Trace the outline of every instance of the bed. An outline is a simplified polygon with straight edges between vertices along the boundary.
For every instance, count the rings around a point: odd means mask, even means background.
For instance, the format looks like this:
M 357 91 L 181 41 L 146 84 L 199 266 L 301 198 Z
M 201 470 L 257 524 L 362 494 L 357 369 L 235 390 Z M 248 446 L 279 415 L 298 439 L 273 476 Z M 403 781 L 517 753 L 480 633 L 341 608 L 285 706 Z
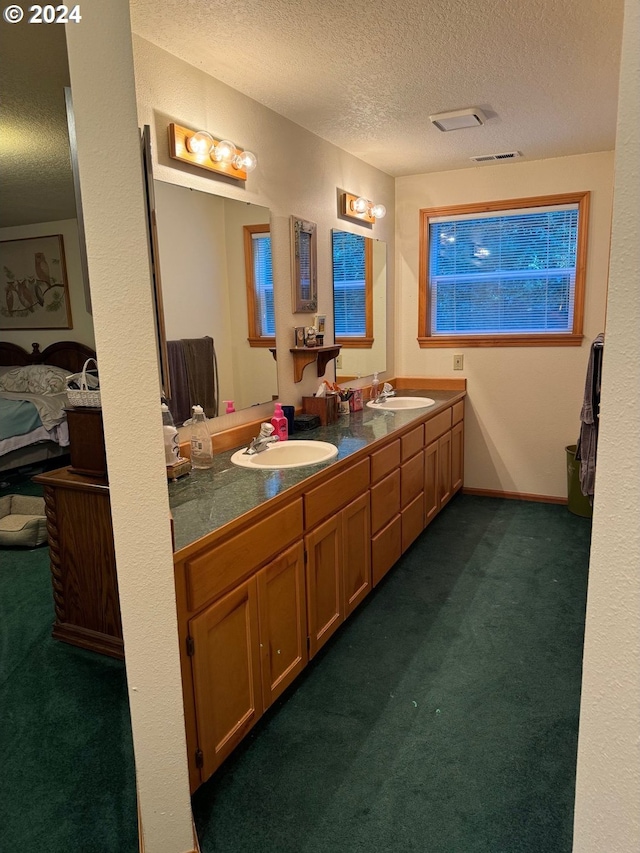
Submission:
M 30 353 L 15 344 L 0 342 L 0 455 L 0 472 L 6 472 L 64 455 L 69 452 L 69 435 L 64 408 L 68 403 L 63 388 L 66 375 L 81 371 L 86 360 L 95 357 L 95 351 L 83 344 L 73 341 L 60 341 L 40 350 L 39 344 L 34 343 Z M 19 368 L 27 368 L 38 366 L 36 370 L 15 371 Z M 29 390 L 24 390 L 26 378 Z

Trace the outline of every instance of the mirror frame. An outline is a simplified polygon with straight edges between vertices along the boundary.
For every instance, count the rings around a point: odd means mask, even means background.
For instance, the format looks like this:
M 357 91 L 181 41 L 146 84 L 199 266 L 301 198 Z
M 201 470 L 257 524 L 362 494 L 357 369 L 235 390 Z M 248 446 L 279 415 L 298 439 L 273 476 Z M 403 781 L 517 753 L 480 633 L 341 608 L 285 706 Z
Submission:
M 292 263 L 293 313 L 314 313 L 317 309 L 317 227 L 315 223 L 292 216 L 291 217 Z M 309 296 L 302 294 L 302 272 L 303 266 L 301 261 L 308 254 L 309 284 Z

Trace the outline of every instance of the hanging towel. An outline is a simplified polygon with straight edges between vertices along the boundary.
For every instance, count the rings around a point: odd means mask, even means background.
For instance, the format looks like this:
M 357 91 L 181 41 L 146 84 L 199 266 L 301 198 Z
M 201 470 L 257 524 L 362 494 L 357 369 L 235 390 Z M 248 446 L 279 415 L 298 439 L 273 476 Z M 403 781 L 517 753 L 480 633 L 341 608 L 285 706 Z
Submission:
M 168 365 L 171 393 L 171 398 L 167 402 L 175 424 L 179 426 L 191 417 L 186 358 L 184 345 L 181 340 L 168 340 L 167 345 Z
M 201 405 L 207 417 L 211 418 L 217 416 L 217 405 L 215 383 L 214 360 L 214 343 L 212 338 L 207 336 L 202 338 L 181 340 L 184 346 L 190 401 L 191 405 Z
M 580 415 L 581 425 L 576 454 L 576 459 L 580 461 L 580 468 L 579 476 L 582 494 L 593 498 L 595 486 L 595 480 L 599 411 L 601 375 L 604 340 L 604 333 L 600 333 L 592 342 L 586 376 L 583 404 Z

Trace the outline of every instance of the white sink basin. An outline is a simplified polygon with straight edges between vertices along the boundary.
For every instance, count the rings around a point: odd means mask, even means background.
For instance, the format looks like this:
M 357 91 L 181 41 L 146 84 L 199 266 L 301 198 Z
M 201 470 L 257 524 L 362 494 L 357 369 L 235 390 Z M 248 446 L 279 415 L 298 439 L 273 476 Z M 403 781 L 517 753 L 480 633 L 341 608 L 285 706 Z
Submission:
M 436 401 L 431 398 L 415 396 L 416 397 L 404 397 L 394 396 L 387 398 L 384 402 L 378 403 L 371 401 L 367 401 L 367 406 L 373 409 L 388 411 L 397 411 L 415 409 L 428 407 L 434 405 Z
M 234 453 L 231 458 L 232 463 L 241 467 L 265 470 L 266 469 L 277 469 L 294 468 L 323 463 L 329 461 L 337 456 L 339 448 L 328 442 L 309 440 L 287 440 L 282 443 L 278 442 L 271 444 L 264 450 L 256 454 L 249 455 L 244 453 L 244 448 Z

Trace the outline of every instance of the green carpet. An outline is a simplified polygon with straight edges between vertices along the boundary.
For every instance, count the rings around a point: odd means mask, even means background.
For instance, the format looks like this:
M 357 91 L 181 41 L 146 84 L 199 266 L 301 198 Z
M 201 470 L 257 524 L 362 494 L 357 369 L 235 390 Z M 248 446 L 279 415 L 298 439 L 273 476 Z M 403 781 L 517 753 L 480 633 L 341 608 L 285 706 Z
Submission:
M 137 825 L 133 755 L 124 663 L 79 649 L 50 638 L 54 615 L 47 546 L 34 549 L 0 549 L 0 753 L 3 762 L 0 777 L 0 850 L 30 853 L 120 853 L 137 851 Z M 0 493 L 41 494 L 41 489 L 31 483 L 15 484 Z
M 570 853 L 585 600 L 590 524 L 560 506 L 459 496 L 439 516 L 213 778 L 192 799 L 203 853 L 408 853 Z M 39 853 L 134 853 L 137 849 L 133 756 L 123 663 L 50 639 L 53 612 L 47 547 L 30 551 L 0 550 L 0 692 L 1 722 L 0 850 Z M 12 486 L 11 492 L 37 493 L 35 486 Z
M 559 506 L 459 496 L 435 521 L 306 671 L 299 682 L 258 725 L 247 741 L 194 797 L 194 809 L 203 852 L 270 851 L 281 853 L 406 853 L 570 853 L 590 523 Z

